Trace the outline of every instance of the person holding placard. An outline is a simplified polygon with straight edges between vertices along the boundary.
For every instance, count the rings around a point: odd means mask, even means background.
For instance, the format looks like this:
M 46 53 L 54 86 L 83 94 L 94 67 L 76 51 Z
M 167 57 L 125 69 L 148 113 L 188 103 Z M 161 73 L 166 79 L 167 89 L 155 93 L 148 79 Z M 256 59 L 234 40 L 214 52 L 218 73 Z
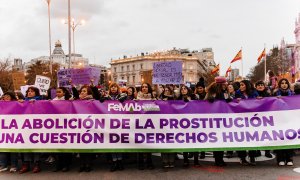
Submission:
M 56 172 L 60 171 L 65 172 L 69 171 L 69 169 L 72 159 L 72 154 L 70 153 L 58 153 L 57 156 L 56 164 L 56 168 L 55 168 L 54 172 Z M 56 97 L 52 100 L 69 100 L 71 97 L 71 95 L 69 91 L 64 87 L 58 87 L 56 90 Z
M 167 169 L 168 168 L 174 168 L 175 166 L 175 155 L 177 154 L 170 152 L 171 153 L 167 152 L 169 153 L 161 153 L 161 155 L 163 163 L 163 167 L 166 171 Z M 171 100 L 175 100 L 175 96 L 173 90 L 168 86 L 166 86 L 163 90 L 160 96 L 159 97 L 160 100 L 165 100 L 163 101 Z
M 0 172 L 8 171 L 9 169 L 9 172 L 13 173 L 17 171 L 17 165 L 18 165 L 17 161 L 18 153 L 11 153 L 1 152 L 0 155 Z M 2 99 L 4 101 L 17 101 L 17 99 L 14 92 L 7 92 L 3 94 Z M 8 168 L 8 162 L 10 158 L 10 168 Z
M 193 94 L 191 89 L 185 85 L 182 85 L 180 88 L 180 94 L 177 100 L 184 100 L 182 101 L 188 102 L 192 100 L 197 100 L 197 96 L 194 94 Z M 183 152 L 184 161 L 183 166 L 184 168 L 188 168 L 189 166 L 189 153 L 187 152 Z M 198 152 L 191 152 L 192 157 L 194 157 L 194 166 L 199 166 L 199 162 L 198 158 L 199 154 Z
M 150 169 L 150 170 L 154 169 L 154 166 L 152 160 L 151 153 L 138 153 L 138 169 L 140 170 L 144 170 L 145 168 L 145 158 L 146 160 L 146 168 Z M 141 87 L 141 91 L 138 92 L 136 100 L 155 100 L 154 95 L 153 97 L 152 89 L 150 85 L 151 84 L 146 83 L 142 83 Z
M 121 93 L 121 91 L 120 86 L 116 83 L 112 82 L 109 87 L 109 91 L 108 95 L 100 98 L 100 102 L 104 102 L 106 100 L 119 100 L 120 102 L 124 102 L 127 98 L 127 94 L 125 93 Z M 113 172 L 117 170 L 124 170 L 123 161 L 122 163 L 123 157 L 122 153 L 112 153 L 107 156 L 112 159 L 112 163 L 110 171 Z
M 41 171 L 40 164 L 40 157 L 41 153 L 24 153 L 24 157 L 22 166 L 19 172 L 20 174 L 28 172 L 30 169 L 30 163 L 33 162 L 34 164 L 32 171 L 33 173 L 37 173 Z M 32 86 L 28 88 L 26 92 L 25 101 L 28 101 L 33 102 L 37 100 L 42 100 L 43 98 L 40 94 L 40 92 L 38 88 Z M 19 102 L 23 102 L 25 100 L 19 100 Z

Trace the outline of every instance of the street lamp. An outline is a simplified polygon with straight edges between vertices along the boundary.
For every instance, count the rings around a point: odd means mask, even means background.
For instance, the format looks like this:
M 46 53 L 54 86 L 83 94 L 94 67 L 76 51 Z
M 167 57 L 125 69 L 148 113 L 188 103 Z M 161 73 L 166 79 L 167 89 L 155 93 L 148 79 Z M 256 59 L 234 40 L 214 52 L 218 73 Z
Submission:
M 71 26 L 73 34 L 73 54 L 75 54 L 75 37 L 74 33 L 75 35 L 75 30 L 78 25 L 84 25 L 85 23 L 85 21 L 84 20 L 78 21 L 76 22 L 74 18 L 72 20 Z
M 68 43 L 69 47 L 68 45 L 69 49 L 69 70 L 71 67 L 71 11 L 70 0 L 68 0 Z
M 52 75 L 52 65 L 51 50 L 51 28 L 50 13 L 50 6 L 51 0 L 46 0 L 46 1 L 48 8 L 48 21 L 49 35 L 49 56 L 50 68 L 50 72 Z
M 85 21 L 84 20 L 76 21 L 75 20 L 73 17 L 70 24 L 70 28 L 72 29 L 73 43 L 73 48 L 74 60 L 75 62 L 75 33 L 76 27 L 78 27 L 80 25 L 84 25 L 85 23 Z M 63 21 L 64 24 L 68 24 L 68 21 L 64 20 Z M 71 54 L 70 55 L 71 57 Z

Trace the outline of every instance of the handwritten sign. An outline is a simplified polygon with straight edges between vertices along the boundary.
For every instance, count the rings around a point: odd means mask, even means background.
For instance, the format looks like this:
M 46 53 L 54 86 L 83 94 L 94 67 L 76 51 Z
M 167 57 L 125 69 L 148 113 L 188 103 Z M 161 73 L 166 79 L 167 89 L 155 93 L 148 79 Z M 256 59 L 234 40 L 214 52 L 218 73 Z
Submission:
M 72 83 L 75 85 L 89 84 L 91 79 L 93 79 L 96 85 L 99 82 L 101 70 L 99 68 L 91 67 L 87 67 L 89 68 L 73 69 L 63 69 L 59 71 L 58 72 L 58 77 L 59 85 L 60 87 L 64 86 L 68 86 L 70 85 L 69 81 L 72 80 Z
M 15 72 L 13 73 L 12 74 L 13 83 L 14 87 L 14 90 L 19 90 L 20 88 L 20 86 L 24 86 L 26 84 L 25 81 L 25 76 L 23 72 Z
M 155 84 L 181 84 L 182 82 L 182 62 L 180 61 L 172 61 L 168 62 L 159 62 L 153 63 L 153 74 L 152 83 Z
M 0 88 L 0 98 L 3 94 L 3 91 L 1 87 Z
M 35 83 L 35 87 L 36 87 L 40 90 L 40 94 L 43 95 L 47 95 L 47 90 L 49 89 L 51 81 L 52 80 L 48 77 L 37 75 L 36 78 Z

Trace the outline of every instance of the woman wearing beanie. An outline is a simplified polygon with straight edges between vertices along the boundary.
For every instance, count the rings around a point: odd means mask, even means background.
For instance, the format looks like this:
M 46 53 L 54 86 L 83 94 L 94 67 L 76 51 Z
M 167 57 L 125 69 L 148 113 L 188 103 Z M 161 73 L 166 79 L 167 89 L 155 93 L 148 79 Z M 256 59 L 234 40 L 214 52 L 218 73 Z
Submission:
M 216 100 L 226 100 L 228 99 L 226 91 L 227 85 L 226 78 L 222 77 L 216 77 L 214 82 L 208 87 L 207 93 L 205 99 L 212 103 Z M 226 164 L 223 159 L 224 153 L 224 151 L 215 151 L 213 152 L 215 160 L 215 165 L 218 166 L 226 166 Z

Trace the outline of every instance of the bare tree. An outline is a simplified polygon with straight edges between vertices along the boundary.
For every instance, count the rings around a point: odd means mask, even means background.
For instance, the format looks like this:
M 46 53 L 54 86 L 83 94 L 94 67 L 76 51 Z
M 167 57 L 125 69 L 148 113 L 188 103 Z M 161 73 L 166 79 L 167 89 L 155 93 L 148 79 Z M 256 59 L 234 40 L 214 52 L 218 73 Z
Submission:
M 38 61 L 34 64 L 30 65 L 27 71 L 26 70 L 26 75 L 25 79 L 26 79 L 28 85 L 32 85 L 35 83 L 36 75 L 40 75 L 48 77 L 51 79 L 51 87 L 55 87 L 57 83 L 57 72 L 59 69 L 59 64 L 53 64 L 53 72 L 51 75 L 49 65 L 48 63 L 43 63 L 40 61 Z
M 10 58 L 5 58 L 7 59 L 0 60 L 0 86 L 4 92 L 9 91 L 9 90 L 13 91 L 12 73 L 11 68 L 11 63 L 9 59 Z

